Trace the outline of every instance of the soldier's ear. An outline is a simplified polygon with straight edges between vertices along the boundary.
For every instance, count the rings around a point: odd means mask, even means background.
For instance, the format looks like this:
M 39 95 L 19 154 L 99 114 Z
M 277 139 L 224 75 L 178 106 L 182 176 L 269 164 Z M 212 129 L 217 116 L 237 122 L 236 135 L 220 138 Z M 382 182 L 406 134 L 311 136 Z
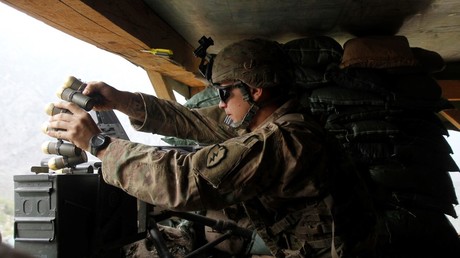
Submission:
M 256 101 L 260 100 L 262 96 L 264 91 L 263 92 L 263 88 L 250 88 L 250 93 L 254 101 Z

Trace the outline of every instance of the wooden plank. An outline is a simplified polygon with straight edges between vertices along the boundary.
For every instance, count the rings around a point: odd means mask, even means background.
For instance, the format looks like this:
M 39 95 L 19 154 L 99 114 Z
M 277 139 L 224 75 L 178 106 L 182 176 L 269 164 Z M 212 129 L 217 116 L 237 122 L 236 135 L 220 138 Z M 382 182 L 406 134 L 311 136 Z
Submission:
M 5 3 L 57 29 L 100 48 L 121 56 L 133 63 L 140 66 L 149 71 L 155 71 L 193 87 L 202 87 L 206 82 L 201 78 L 197 77 L 199 60 L 193 54 L 193 48 L 184 39 L 165 23 L 141 0 L 97 1 L 59 0 L 42 0 L 38 1 L 16 0 L 0 0 Z M 174 51 L 174 60 L 141 52 L 151 48 L 168 48 Z
M 148 76 L 153 86 L 157 97 L 159 98 L 171 100 L 176 100 L 171 87 L 168 87 L 163 78 L 161 74 L 155 71 L 147 71 Z
M 437 81 L 442 90 L 442 97 L 449 100 L 450 101 L 460 101 L 460 80 L 439 80 Z M 442 116 L 456 128 L 460 131 L 460 110 L 456 109 L 451 109 L 449 110 L 445 110 L 440 112 L 441 117 Z
M 440 112 L 441 115 L 448 121 L 453 125 L 459 130 L 460 130 L 460 110 L 456 109 L 451 109 L 453 110 L 445 110 Z
M 189 43 L 168 24 L 154 13 L 152 9 L 142 0 L 108 0 L 104 1 L 96 0 L 82 0 L 89 6 L 109 20 L 114 24 L 122 28 L 132 36 L 149 46 L 151 48 L 164 48 L 173 50 L 175 54 L 175 61 L 179 63 L 190 71 L 198 71 L 199 59 L 195 57 L 193 53 L 194 49 Z M 81 1 L 67 0 L 76 3 Z M 198 46 L 198 37 L 195 42 Z
M 205 89 L 207 87 L 192 87 L 194 88 L 190 88 L 190 96 L 193 96 L 198 93 Z
M 451 101 L 460 101 L 460 80 L 438 80 L 438 83 L 442 89 L 442 96 L 447 99 Z

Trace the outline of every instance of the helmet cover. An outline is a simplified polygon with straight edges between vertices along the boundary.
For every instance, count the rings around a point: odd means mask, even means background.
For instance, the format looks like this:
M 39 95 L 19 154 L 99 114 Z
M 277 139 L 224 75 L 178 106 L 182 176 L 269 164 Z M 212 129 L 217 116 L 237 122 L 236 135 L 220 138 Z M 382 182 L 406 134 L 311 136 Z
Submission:
M 220 51 L 217 55 L 214 61 L 212 71 L 212 83 L 219 83 L 224 81 L 239 80 L 251 87 L 258 88 L 267 88 L 281 86 L 287 87 L 291 85 L 292 81 L 292 77 L 291 60 L 283 50 L 281 45 L 275 41 L 260 39 L 246 39 L 229 45 Z

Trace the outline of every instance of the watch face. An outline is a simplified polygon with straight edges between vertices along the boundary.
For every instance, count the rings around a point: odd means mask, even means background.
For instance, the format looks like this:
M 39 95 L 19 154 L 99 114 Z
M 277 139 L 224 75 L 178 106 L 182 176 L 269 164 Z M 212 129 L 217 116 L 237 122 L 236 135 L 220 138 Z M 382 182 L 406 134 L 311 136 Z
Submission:
M 105 139 L 105 137 L 103 135 L 99 134 L 92 138 L 92 145 L 95 146 L 100 146 L 104 143 Z
M 107 136 L 102 134 L 98 134 L 98 135 L 93 136 L 90 141 L 90 153 L 95 156 L 96 156 L 98 151 L 108 146 L 110 142 L 110 137 Z

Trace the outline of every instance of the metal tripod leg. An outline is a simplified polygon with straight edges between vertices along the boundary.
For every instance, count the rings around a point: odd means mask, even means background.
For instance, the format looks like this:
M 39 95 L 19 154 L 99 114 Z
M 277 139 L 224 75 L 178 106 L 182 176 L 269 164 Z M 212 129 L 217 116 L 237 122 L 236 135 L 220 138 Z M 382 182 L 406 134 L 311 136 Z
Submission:
M 171 258 L 173 258 L 172 254 L 169 251 L 165 243 L 166 243 L 164 239 L 161 234 L 156 222 L 153 218 L 149 218 L 149 232 L 153 240 L 153 243 L 160 257 Z

